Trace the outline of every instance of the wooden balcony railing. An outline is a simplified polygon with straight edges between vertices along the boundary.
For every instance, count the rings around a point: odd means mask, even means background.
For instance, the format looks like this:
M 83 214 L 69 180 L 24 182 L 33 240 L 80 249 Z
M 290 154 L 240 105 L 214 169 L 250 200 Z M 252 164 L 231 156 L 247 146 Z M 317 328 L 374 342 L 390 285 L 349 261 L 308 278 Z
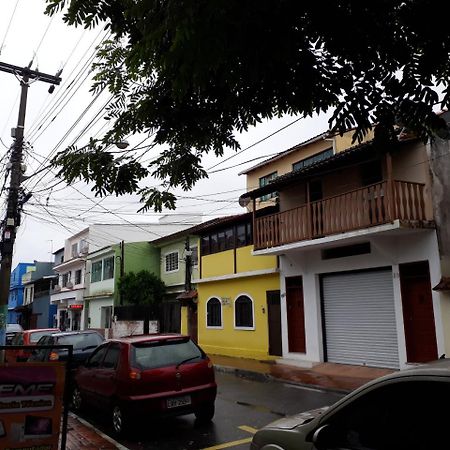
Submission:
M 303 205 L 293 209 L 255 219 L 254 248 L 259 249 L 269 248 L 286 244 L 364 228 L 391 222 L 396 219 L 407 220 L 425 220 L 424 184 L 404 181 L 384 181 L 378 183 Z

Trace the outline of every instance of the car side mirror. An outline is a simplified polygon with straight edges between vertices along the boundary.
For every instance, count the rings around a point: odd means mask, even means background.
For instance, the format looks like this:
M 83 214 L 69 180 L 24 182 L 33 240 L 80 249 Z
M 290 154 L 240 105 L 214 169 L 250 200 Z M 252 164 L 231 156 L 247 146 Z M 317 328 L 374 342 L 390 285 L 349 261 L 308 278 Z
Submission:
M 333 441 L 332 437 L 336 434 L 333 431 L 333 427 L 329 424 L 325 424 L 316 429 L 313 435 L 312 440 L 316 449 L 319 450 L 325 450 L 330 448 L 330 444 L 332 447 Z

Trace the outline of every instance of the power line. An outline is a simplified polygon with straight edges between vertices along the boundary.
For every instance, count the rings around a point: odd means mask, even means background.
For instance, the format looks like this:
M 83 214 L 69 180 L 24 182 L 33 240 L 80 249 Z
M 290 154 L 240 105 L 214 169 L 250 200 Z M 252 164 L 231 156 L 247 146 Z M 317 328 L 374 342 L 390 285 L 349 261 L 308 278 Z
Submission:
M 5 43 L 7 35 L 8 35 L 10 27 L 12 23 L 17 7 L 20 0 L 16 0 L 16 4 L 15 5 L 12 13 L 10 17 L 8 25 L 3 38 L 2 43 L 0 46 L 0 56 Z

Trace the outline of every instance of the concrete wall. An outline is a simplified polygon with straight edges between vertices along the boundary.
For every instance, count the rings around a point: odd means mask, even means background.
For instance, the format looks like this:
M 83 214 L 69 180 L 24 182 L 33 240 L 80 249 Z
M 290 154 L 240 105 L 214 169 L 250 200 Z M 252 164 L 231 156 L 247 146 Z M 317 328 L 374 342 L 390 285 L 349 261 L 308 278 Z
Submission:
M 392 235 L 380 235 L 364 240 L 369 240 L 371 244 L 371 254 L 326 260 L 321 260 L 321 249 L 306 249 L 302 252 L 293 250 L 280 256 L 281 284 L 281 296 L 283 340 L 284 357 L 305 361 L 323 361 L 323 350 L 320 287 L 319 274 L 379 267 L 391 267 L 393 272 L 393 281 L 400 362 L 402 368 L 406 367 L 406 352 L 400 288 L 399 264 L 427 260 L 430 266 L 431 286 L 436 285 L 441 276 L 439 257 L 436 234 L 435 230 L 421 230 L 414 232 L 400 231 Z M 306 354 L 288 353 L 287 316 L 285 293 L 285 278 L 291 276 L 303 276 L 306 338 Z M 450 310 L 447 299 L 437 292 L 432 291 L 433 302 L 438 350 L 438 354 L 446 353 L 450 354 Z M 345 245 L 345 241 L 340 244 Z
M 90 319 L 89 328 L 102 328 L 101 319 L 101 307 L 113 306 L 113 301 L 112 296 L 108 298 L 90 299 L 89 302 L 89 317 Z

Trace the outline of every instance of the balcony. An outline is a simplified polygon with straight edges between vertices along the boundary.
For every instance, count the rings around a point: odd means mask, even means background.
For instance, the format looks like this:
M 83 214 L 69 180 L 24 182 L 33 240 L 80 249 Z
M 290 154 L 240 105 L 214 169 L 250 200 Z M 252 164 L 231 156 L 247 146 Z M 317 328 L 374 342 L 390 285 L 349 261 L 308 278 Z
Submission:
M 413 222 L 427 220 L 425 211 L 424 184 L 412 182 L 395 180 L 390 182 L 385 181 L 313 202 L 308 203 L 293 209 L 255 219 L 254 249 L 259 250 L 271 248 L 291 243 L 323 237 L 389 223 L 397 220 Z

